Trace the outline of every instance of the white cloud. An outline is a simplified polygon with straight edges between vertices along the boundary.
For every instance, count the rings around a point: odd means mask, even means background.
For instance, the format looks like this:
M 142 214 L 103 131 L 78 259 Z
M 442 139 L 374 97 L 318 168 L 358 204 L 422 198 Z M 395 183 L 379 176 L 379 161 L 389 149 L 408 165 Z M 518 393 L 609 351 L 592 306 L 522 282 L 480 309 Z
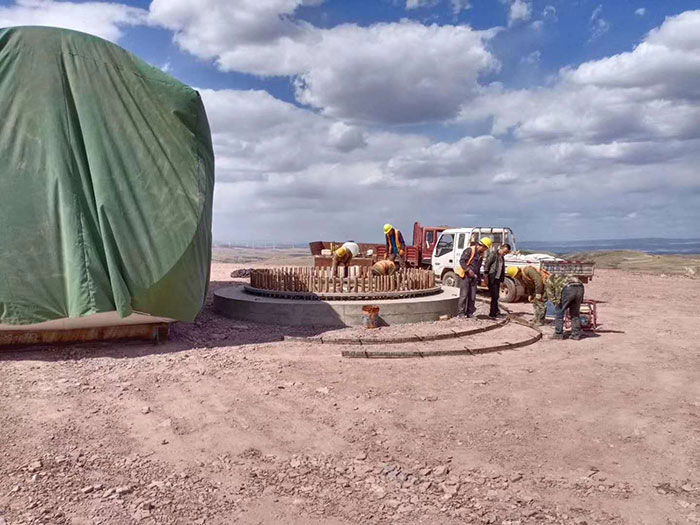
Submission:
M 342 26 L 323 32 L 321 42 L 307 53 L 311 61 L 307 70 L 301 72 L 297 80 L 297 97 L 300 102 L 320 109 L 327 115 L 347 119 L 392 123 L 406 123 L 445 119 L 455 115 L 461 102 L 477 89 L 479 75 L 483 72 L 496 69 L 498 64 L 484 46 L 485 35 L 463 26 L 425 26 L 410 21 L 396 24 L 380 24 L 365 28 L 354 26 Z
M 100 2 L 69 2 L 49 0 L 16 0 L 11 6 L 0 6 L 0 27 L 8 27 L 26 25 L 51 26 L 75 30 L 91 34 L 113 41 L 118 41 L 121 36 L 123 27 L 144 24 L 147 18 L 148 11 L 118 3 Z
M 529 20 L 532 15 L 532 4 L 526 0 L 509 0 L 510 4 L 508 18 L 508 25 L 511 26 L 517 23 Z
M 640 16 L 640 17 L 645 16 L 647 10 L 645 10 L 647 9 L 642 7 L 635 10 L 635 15 Z
M 552 5 L 547 5 L 543 10 L 542 17 L 546 20 L 556 21 L 558 19 L 557 16 L 557 12 L 556 8 Z
M 373 231 L 378 214 L 407 228 L 426 199 L 441 203 L 438 209 L 420 212 L 425 220 L 440 222 L 442 213 L 465 214 L 458 201 L 441 202 L 445 186 L 454 197 L 467 192 L 465 187 L 453 187 L 468 179 L 479 182 L 482 175 L 499 162 L 500 141 L 490 136 L 461 139 L 453 143 L 433 143 L 425 137 L 404 133 L 398 134 L 358 127 L 320 115 L 274 98 L 264 91 L 202 90 L 202 96 L 209 116 L 217 159 L 217 183 L 215 199 L 215 236 L 219 239 L 261 238 L 269 231 L 284 239 L 301 239 L 333 236 L 358 237 L 358 231 Z M 329 203 L 333 203 L 333 221 L 328 220 Z M 372 215 L 357 212 L 372 209 Z M 376 235 L 366 235 L 371 241 Z M 395 206 L 398 198 L 402 206 Z
M 689 11 L 668 19 L 657 29 L 651 31 L 644 40 L 633 51 L 616 55 L 601 60 L 583 64 L 575 69 L 568 69 L 563 72 L 564 79 L 579 85 L 589 85 L 607 88 L 626 88 L 635 91 L 628 94 L 644 97 L 700 99 L 700 85 L 697 81 L 697 72 L 700 67 L 700 11 Z
M 539 63 L 541 59 L 541 51 L 537 50 L 530 53 L 526 56 L 521 59 L 521 63 L 529 64 L 531 65 Z
M 453 14 L 459 14 L 461 11 L 471 9 L 471 4 L 470 0 L 450 0 L 450 4 L 452 9 Z
M 234 3 L 227 0 L 201 0 L 197 3 L 186 0 L 153 0 L 150 6 L 150 18 L 153 23 L 161 25 L 174 31 L 176 42 L 185 50 L 200 58 L 211 59 L 219 57 L 229 50 L 246 49 L 250 46 L 273 44 L 282 40 L 292 42 L 297 38 L 302 38 L 308 25 L 294 21 L 290 17 L 299 6 L 310 3 L 303 0 L 241 0 Z
M 518 180 L 520 178 L 517 174 L 510 172 L 497 173 L 493 178 L 493 182 L 496 184 L 500 184 L 503 185 L 510 184 Z
M 441 0 L 406 0 L 406 9 L 410 10 L 418 8 L 428 8 L 433 7 L 438 4 Z
M 642 227 L 654 229 L 652 220 L 675 221 L 686 235 L 691 235 L 691 221 L 700 219 L 696 210 L 700 192 L 700 182 L 695 167 L 700 161 L 700 89 L 696 80 L 700 65 L 700 10 L 670 17 L 658 28 L 650 32 L 634 50 L 562 70 L 550 87 L 512 91 L 497 85 L 484 89 L 481 97 L 464 105 L 462 115 L 468 121 L 493 120 L 492 134 L 508 138 L 495 166 L 494 184 L 503 184 L 505 193 L 511 190 L 504 173 L 518 176 L 519 198 L 535 210 L 538 203 L 568 212 L 567 208 L 584 209 L 583 217 L 596 217 L 589 223 L 604 234 L 604 224 L 616 227 L 626 235 L 642 234 Z M 638 215 L 634 226 L 621 223 L 640 209 L 646 212 Z M 540 232 L 548 227 L 544 224 L 538 224 Z M 587 223 L 585 218 L 578 221 L 580 227 Z M 585 202 L 581 201 L 581 191 L 585 191 Z
M 293 76 L 296 80 L 296 94 L 300 102 L 321 110 L 324 114 L 352 121 L 395 123 L 410 123 L 444 119 L 455 115 L 461 101 L 477 88 L 479 74 L 498 68 L 499 63 L 485 46 L 495 31 L 477 32 L 466 26 L 429 26 L 406 20 L 396 23 L 382 23 L 364 27 L 353 24 L 346 24 L 327 29 L 320 29 L 295 20 L 292 15 L 302 0 L 273 0 L 265 3 L 249 0 L 233 5 L 227 0 L 204 0 L 197 5 L 185 0 L 154 0 L 151 6 L 152 20 L 176 31 L 176 42 L 184 49 L 202 58 L 215 59 L 220 69 L 266 76 Z
M 206 89 L 201 92 L 210 121 L 217 160 L 217 176 L 219 180 L 226 181 L 259 180 L 273 174 L 302 172 L 318 164 L 347 164 L 386 161 L 388 151 L 395 152 L 423 147 L 428 141 L 418 136 L 402 135 L 376 131 L 370 133 L 359 127 L 324 117 L 273 97 L 265 91 L 213 90 Z
M 593 12 L 590 18 L 590 24 L 591 36 L 590 41 L 594 40 L 600 37 L 609 31 L 611 26 L 609 22 L 602 17 L 602 12 L 603 8 L 600 4 Z
M 468 178 L 475 177 L 497 164 L 501 149 L 500 141 L 492 136 L 466 137 L 454 143 L 439 142 L 414 150 L 407 150 L 402 154 L 393 156 L 387 164 L 388 171 L 404 179 L 427 178 Z
M 509 222 L 521 238 L 609 237 L 660 234 L 672 226 L 675 236 L 691 235 L 697 228 L 700 187 L 696 166 L 700 164 L 700 89 L 694 79 L 700 67 L 700 16 L 690 12 L 669 19 L 630 52 L 563 69 L 549 87 L 511 91 L 495 85 L 479 89 L 476 100 L 466 96 L 462 120 L 494 121 L 491 133 L 438 141 L 417 135 L 387 132 L 281 102 L 264 92 L 202 92 L 212 124 L 217 157 L 216 238 L 266 236 L 259 232 L 273 232 L 281 238 L 299 240 L 330 237 L 370 240 L 381 238 L 380 223 L 391 220 L 407 231 L 412 222 L 468 224 L 478 217 L 479 223 Z M 328 202 L 335 202 L 332 221 L 328 219 Z
M 215 61 L 222 70 L 294 77 L 297 98 L 310 109 L 284 102 L 263 91 L 201 90 L 211 125 L 217 160 L 214 236 L 218 239 L 274 237 L 298 241 L 329 237 L 381 240 L 381 224 L 390 220 L 409 232 L 412 221 L 459 224 L 509 222 L 521 238 L 644 235 L 673 231 L 678 237 L 696 232 L 699 215 L 700 115 L 700 10 L 669 18 L 631 51 L 562 69 L 546 87 L 510 91 L 497 85 L 480 86 L 480 75 L 499 66 L 487 47 L 494 32 L 477 32 L 465 26 L 428 26 L 408 21 L 361 27 L 352 23 L 322 30 L 294 18 L 300 5 L 319 5 L 319 0 L 239 0 L 233 10 L 231 0 L 153 0 L 149 22 L 172 28 L 179 46 L 199 57 Z M 25 0 L 0 9 L 0 25 L 64 21 L 115 40 L 129 24 L 145 23 L 143 10 L 102 2 L 79 3 Z M 444 120 L 447 139 L 432 139 L 393 124 Z M 532 3 L 521 1 L 511 23 L 532 19 Z M 547 6 L 539 22 L 556 20 L 556 9 Z M 592 30 L 603 20 L 602 8 L 591 15 Z M 458 136 L 461 127 L 482 130 L 476 136 Z M 521 60 L 535 64 L 540 57 L 536 51 Z M 469 2 L 452 0 L 452 7 L 467 8 Z M 426 128 L 443 137 L 440 127 Z M 459 121 L 449 121 L 462 108 Z M 507 2 L 511 12 L 517 1 Z
M 334 147 L 341 151 L 347 152 L 367 145 L 363 132 L 358 126 L 350 126 L 341 121 L 337 121 L 330 126 L 328 137 L 328 143 Z

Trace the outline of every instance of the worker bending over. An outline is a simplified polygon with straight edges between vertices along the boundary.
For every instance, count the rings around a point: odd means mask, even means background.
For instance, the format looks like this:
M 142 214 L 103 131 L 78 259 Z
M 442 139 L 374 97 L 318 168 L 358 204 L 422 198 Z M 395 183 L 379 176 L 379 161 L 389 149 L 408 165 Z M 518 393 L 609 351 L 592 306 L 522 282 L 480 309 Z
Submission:
M 394 274 L 396 270 L 396 265 L 393 261 L 387 260 L 380 260 L 373 265 L 371 270 L 374 276 L 386 276 Z
M 544 270 L 540 270 L 532 266 L 526 266 L 522 269 L 517 267 L 512 266 L 507 268 L 506 272 L 509 277 L 520 282 L 525 289 L 529 300 L 533 303 L 534 317 L 534 325 L 539 326 L 544 323 L 546 312 L 546 300 L 544 296 L 545 288 L 545 284 L 550 274 Z
M 499 302 L 500 290 L 506 274 L 506 270 L 504 256 L 509 253 L 511 248 L 509 243 L 501 244 L 497 249 L 493 247 L 489 250 L 484 263 L 484 272 L 486 279 L 490 297 L 490 308 L 489 317 L 494 319 L 501 315 L 499 308 Z
M 572 327 L 570 339 L 575 340 L 579 340 L 581 336 L 580 307 L 584 297 L 584 285 L 578 278 L 559 274 L 553 274 L 548 279 L 546 285 L 547 298 L 555 305 L 555 329 L 553 339 L 563 339 L 564 314 L 568 310 L 570 316 Z
M 405 267 L 405 254 L 406 246 L 401 232 L 390 224 L 385 224 L 384 228 L 386 247 L 385 259 L 392 261 L 397 261 L 400 267 Z
M 338 265 L 342 265 L 346 270 L 353 258 L 359 255 L 360 250 L 358 245 L 355 243 L 350 241 L 343 244 L 341 247 L 334 251 L 332 258 L 331 273 L 332 276 L 337 277 L 337 269 Z M 348 273 L 345 270 L 344 274 Z
M 457 271 L 460 278 L 460 293 L 458 305 L 459 316 L 462 317 L 472 318 L 476 310 L 475 302 L 478 283 L 479 283 L 483 253 L 492 247 L 493 241 L 488 237 L 484 237 L 475 245 L 471 246 L 464 250 L 459 261 L 460 265 Z

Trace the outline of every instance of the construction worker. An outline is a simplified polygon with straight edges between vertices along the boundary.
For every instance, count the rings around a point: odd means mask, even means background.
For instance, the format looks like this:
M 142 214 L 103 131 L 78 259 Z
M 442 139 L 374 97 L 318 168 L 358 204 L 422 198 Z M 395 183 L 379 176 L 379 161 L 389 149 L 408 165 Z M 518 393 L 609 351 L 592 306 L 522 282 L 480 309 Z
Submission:
M 385 224 L 384 228 L 386 247 L 386 253 L 384 258 L 393 261 L 397 260 L 400 267 L 405 267 L 405 254 L 406 246 L 401 232 L 390 224 Z
M 346 270 L 353 258 L 360 254 L 359 246 L 355 243 L 350 241 L 345 243 L 333 253 L 331 269 L 331 275 L 335 277 L 337 274 L 337 269 L 338 265 L 342 265 Z
M 548 279 L 546 285 L 546 291 L 547 297 L 555 306 L 555 328 L 553 339 L 563 339 L 563 335 L 564 316 L 567 310 L 570 316 L 572 328 L 570 338 L 572 340 L 580 340 L 581 336 L 580 307 L 584 297 L 584 284 L 576 277 L 558 274 L 553 274 Z
M 461 256 L 457 272 L 460 278 L 460 294 L 458 304 L 459 317 L 463 317 L 472 318 L 476 310 L 475 304 L 477 288 L 480 278 L 481 266 L 483 254 L 492 247 L 493 241 L 488 237 L 484 237 L 476 245 L 471 246 L 464 250 Z
M 383 276 L 392 275 L 396 270 L 396 265 L 393 261 L 387 260 L 380 260 L 375 263 L 371 268 L 373 275 L 378 276 Z
M 501 315 L 499 309 L 499 303 L 500 289 L 506 274 L 504 256 L 508 254 L 511 248 L 509 243 L 501 244 L 498 248 L 493 247 L 489 250 L 484 263 L 484 273 L 486 277 L 486 282 L 491 300 L 489 317 L 495 319 Z
M 544 323 L 546 312 L 546 300 L 544 296 L 545 284 L 549 276 L 548 272 L 536 268 L 532 266 L 526 266 L 522 269 L 514 266 L 509 266 L 505 273 L 514 280 L 519 280 L 527 292 L 529 301 L 533 303 L 534 317 L 534 325 L 539 326 Z

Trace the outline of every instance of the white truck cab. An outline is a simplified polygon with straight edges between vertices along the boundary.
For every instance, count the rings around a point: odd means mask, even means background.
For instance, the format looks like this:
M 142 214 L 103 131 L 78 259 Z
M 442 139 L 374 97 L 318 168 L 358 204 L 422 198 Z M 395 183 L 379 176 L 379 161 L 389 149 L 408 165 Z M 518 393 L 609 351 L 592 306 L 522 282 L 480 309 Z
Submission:
M 459 260 L 462 254 L 470 245 L 478 243 L 481 238 L 490 237 L 493 241 L 494 246 L 506 243 L 510 244 L 512 252 L 517 250 L 515 237 L 511 229 L 506 227 L 467 227 L 465 228 L 451 228 L 443 231 L 440 235 L 432 256 L 432 267 L 436 277 L 442 280 L 443 285 L 450 286 L 457 286 L 457 280 L 456 271 L 459 265 Z
M 443 231 L 440 235 L 432 256 L 432 267 L 436 277 L 441 279 L 443 286 L 458 286 L 457 270 L 462 252 L 472 244 L 478 243 L 482 237 L 491 237 L 494 247 L 507 243 L 511 246 L 511 253 L 505 256 L 506 266 L 515 266 L 519 267 L 532 266 L 539 268 L 545 266 L 551 271 L 575 275 L 585 282 L 593 278 L 593 263 L 569 262 L 545 253 L 522 254 L 518 252 L 515 236 L 512 230 L 507 227 L 467 227 L 463 228 L 451 228 Z M 501 288 L 501 301 L 506 302 L 515 302 L 524 297 L 525 291 L 520 282 L 506 277 Z

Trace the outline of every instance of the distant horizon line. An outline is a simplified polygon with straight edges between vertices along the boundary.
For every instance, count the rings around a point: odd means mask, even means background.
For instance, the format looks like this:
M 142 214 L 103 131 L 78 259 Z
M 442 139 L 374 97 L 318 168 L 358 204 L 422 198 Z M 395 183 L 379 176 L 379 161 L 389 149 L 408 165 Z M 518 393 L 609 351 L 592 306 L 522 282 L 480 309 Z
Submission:
M 676 237 L 672 238 L 664 237 L 626 237 L 622 238 L 588 239 L 582 240 L 560 240 L 552 241 L 530 240 L 518 240 L 518 244 L 533 243 L 553 245 L 564 243 L 570 244 L 573 243 L 596 243 L 609 242 L 632 241 L 661 241 L 665 242 L 680 241 L 700 241 L 700 237 Z M 264 244 L 293 245 L 293 246 L 306 245 L 314 241 L 287 241 L 256 239 L 240 240 L 230 241 L 214 240 L 213 245 L 236 244 L 251 244 L 255 243 Z

